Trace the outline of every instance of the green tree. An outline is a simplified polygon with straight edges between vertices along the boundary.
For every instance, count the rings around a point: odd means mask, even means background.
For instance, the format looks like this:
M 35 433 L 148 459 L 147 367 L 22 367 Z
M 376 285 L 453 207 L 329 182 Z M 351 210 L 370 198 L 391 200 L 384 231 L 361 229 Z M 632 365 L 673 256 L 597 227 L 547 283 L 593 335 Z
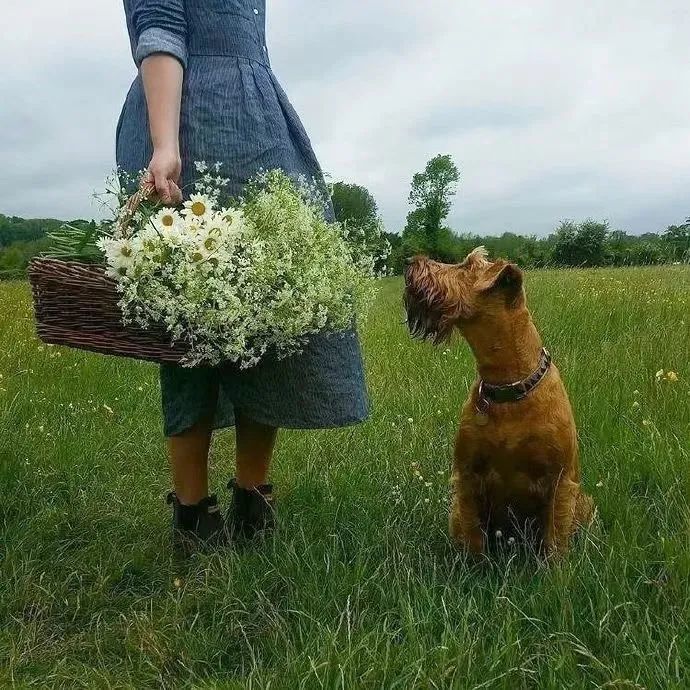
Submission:
M 423 249 L 432 256 L 436 255 L 442 230 L 442 224 L 449 214 L 452 200 L 456 193 L 460 174 L 450 155 L 438 155 L 428 162 L 423 172 L 415 174 L 412 181 L 409 202 L 414 208 L 408 215 L 406 228 L 403 234 L 408 236 L 411 244 L 423 244 Z
M 562 221 L 555 234 L 553 252 L 552 256 L 555 263 L 570 266 L 598 266 L 606 263 L 606 243 L 608 232 L 608 223 L 588 219 L 578 225 L 570 220 Z
M 378 206 L 373 196 L 364 186 L 342 182 L 336 182 L 332 189 L 332 200 L 336 219 L 340 222 L 354 222 L 363 225 L 376 222 L 378 217 Z
M 688 218 L 685 224 L 679 226 L 675 225 L 669 226 L 662 236 L 662 239 L 669 248 L 673 260 L 678 261 L 690 261 L 690 218 Z
M 364 186 L 342 182 L 336 182 L 332 189 L 332 200 L 336 220 L 342 223 L 347 227 L 350 246 L 369 255 L 377 256 L 376 269 L 381 270 L 386 268 L 390 245 L 385 233 L 383 222 L 378 213 L 378 206 L 372 194 Z

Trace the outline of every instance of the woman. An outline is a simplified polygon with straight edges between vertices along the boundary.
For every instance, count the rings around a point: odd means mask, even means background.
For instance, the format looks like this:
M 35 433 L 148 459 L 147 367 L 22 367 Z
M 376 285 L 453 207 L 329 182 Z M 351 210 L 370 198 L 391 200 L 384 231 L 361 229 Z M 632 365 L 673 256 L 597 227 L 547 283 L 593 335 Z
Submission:
M 265 0 L 124 0 L 132 53 L 139 70 L 127 97 L 117 129 L 117 160 L 119 168 L 133 173 L 146 168 L 161 200 L 167 204 L 181 202 L 181 192 L 195 179 L 194 161 L 222 162 L 222 175 L 230 179 L 228 193 L 239 196 L 246 181 L 260 169 L 281 168 L 289 174 L 322 180 L 322 173 L 302 124 L 271 71 L 265 39 Z M 344 338 L 325 334 L 314 337 L 300 355 L 279 362 L 268 359 L 252 369 L 241 372 L 233 366 L 188 369 L 166 365 L 161 367 L 163 413 L 174 487 L 167 501 L 172 504 L 174 544 L 186 547 L 220 539 L 226 533 L 248 536 L 273 525 L 272 489 L 267 477 L 278 428 L 328 428 L 358 423 L 367 417 L 367 401 L 359 343 L 354 331 Z M 215 496 L 209 496 L 207 463 L 213 429 L 234 425 L 236 429 L 236 478 L 229 483 L 234 498 L 224 522 Z

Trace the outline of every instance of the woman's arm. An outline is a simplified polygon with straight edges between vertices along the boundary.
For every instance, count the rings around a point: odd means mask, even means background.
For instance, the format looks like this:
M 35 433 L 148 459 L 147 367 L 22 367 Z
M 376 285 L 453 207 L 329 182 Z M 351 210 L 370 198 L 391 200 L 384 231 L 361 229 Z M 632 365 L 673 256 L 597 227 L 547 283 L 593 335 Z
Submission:
M 128 0 L 125 4 L 133 26 L 136 39 L 135 60 L 140 69 L 147 103 L 150 131 L 154 152 L 148 168 L 154 179 L 157 191 L 162 201 L 167 204 L 181 202 L 181 195 L 178 185 L 181 172 L 179 141 L 179 124 L 183 74 L 187 60 L 187 26 L 185 0 Z
M 161 201 L 166 204 L 179 204 L 183 197 L 178 186 L 181 172 L 181 162 L 179 144 L 179 129 L 183 71 L 182 65 L 176 58 L 164 53 L 154 53 L 144 59 L 140 68 L 148 109 L 150 132 L 154 151 L 148 169 L 151 174 Z

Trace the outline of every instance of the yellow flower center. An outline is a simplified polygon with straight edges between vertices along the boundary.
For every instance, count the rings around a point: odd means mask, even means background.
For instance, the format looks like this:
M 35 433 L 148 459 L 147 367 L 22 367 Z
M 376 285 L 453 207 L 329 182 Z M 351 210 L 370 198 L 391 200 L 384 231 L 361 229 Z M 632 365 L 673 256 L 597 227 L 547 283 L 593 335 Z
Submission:
M 206 211 L 206 207 L 204 203 L 200 201 L 196 201 L 191 205 L 191 209 L 192 213 L 196 216 L 203 216 Z
M 203 258 L 202 254 L 198 252 L 195 252 L 192 256 L 192 260 L 196 262 L 198 262 L 202 260 Z
M 121 255 L 125 257 L 129 257 L 133 254 L 131 248 L 125 245 L 121 247 Z
M 204 245 L 207 250 L 211 251 L 215 249 L 216 247 L 216 242 L 212 237 L 211 239 L 210 237 L 205 240 Z
M 174 222 L 174 219 L 172 215 L 169 214 L 165 214 L 161 219 L 163 226 L 169 227 L 173 226 Z

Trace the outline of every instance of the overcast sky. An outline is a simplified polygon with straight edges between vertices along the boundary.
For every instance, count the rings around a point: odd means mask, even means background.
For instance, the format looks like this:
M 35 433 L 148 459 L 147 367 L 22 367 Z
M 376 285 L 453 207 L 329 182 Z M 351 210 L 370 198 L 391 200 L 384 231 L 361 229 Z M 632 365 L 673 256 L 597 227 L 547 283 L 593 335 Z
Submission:
M 451 153 L 461 170 L 462 182 L 448 223 L 462 232 L 548 234 L 561 218 L 607 217 L 614 227 L 636 232 L 657 231 L 690 215 L 690 3 L 686 0 L 589 0 L 579 3 L 561 0 L 321 0 L 267 0 L 269 45 L 273 67 L 304 122 L 323 167 L 332 177 L 366 185 L 376 197 L 389 230 L 399 231 L 405 223 L 410 179 L 436 153 Z M 135 71 L 129 52 L 121 3 L 116 0 L 32 0 L 4 4 L 0 63 L 0 213 L 36 217 L 90 217 L 97 213 L 90 196 L 114 165 L 114 131 L 120 108 Z

